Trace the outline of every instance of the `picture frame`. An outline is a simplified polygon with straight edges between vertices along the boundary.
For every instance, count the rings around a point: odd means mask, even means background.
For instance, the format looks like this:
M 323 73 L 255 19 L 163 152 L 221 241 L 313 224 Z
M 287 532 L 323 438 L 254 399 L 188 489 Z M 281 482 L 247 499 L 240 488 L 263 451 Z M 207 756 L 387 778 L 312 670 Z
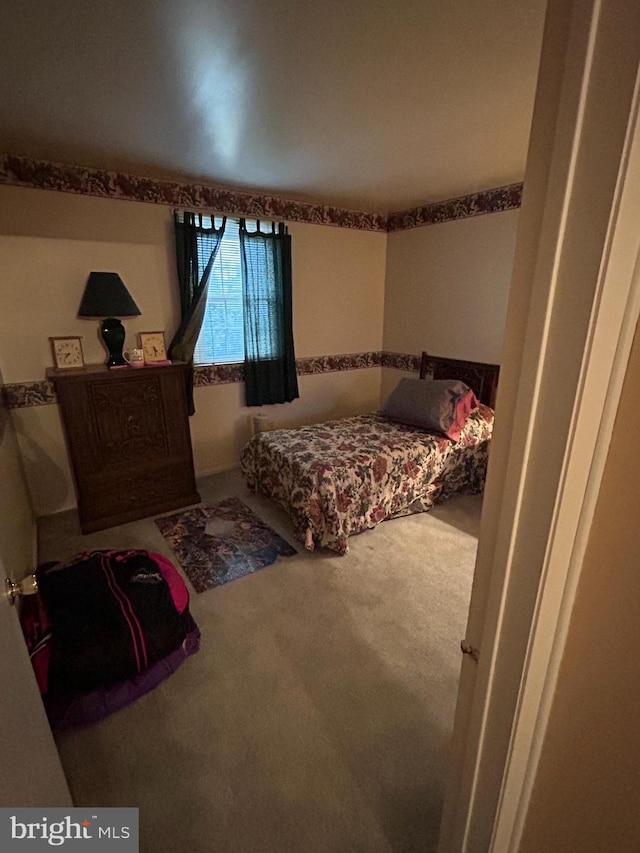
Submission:
M 150 332 L 139 332 L 138 334 L 140 347 L 144 353 L 145 364 L 165 364 L 170 363 L 167 357 L 164 333 L 164 331 L 152 331 Z
M 62 370 L 82 370 L 85 366 L 81 336 L 55 336 L 49 338 L 52 351 L 53 361 L 55 369 Z

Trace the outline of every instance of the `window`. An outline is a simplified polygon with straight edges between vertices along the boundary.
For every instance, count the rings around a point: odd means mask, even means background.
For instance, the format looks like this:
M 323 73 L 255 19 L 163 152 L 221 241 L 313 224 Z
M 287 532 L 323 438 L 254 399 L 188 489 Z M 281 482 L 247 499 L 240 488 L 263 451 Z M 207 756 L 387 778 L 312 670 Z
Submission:
M 233 220 L 216 221 L 215 217 L 175 212 L 177 263 L 181 304 L 181 323 L 171 343 L 170 353 L 190 363 L 215 364 L 242 362 L 246 404 L 250 406 L 290 402 L 299 396 L 298 391 L 292 322 L 292 290 L 291 238 L 284 222 Z
M 243 362 L 245 357 L 243 318 L 243 299 L 239 221 L 227 219 L 224 234 L 211 272 L 204 318 L 194 353 L 194 364 L 215 364 Z M 269 356 L 270 345 L 269 332 L 275 327 L 272 316 L 276 300 L 274 289 L 266 282 L 255 306 L 260 318 L 259 326 L 265 332 L 260 337 L 261 354 Z M 210 240 L 205 233 L 198 236 L 198 278 L 202 277 L 210 255 Z M 247 230 L 254 231 L 257 227 L 256 221 L 246 220 Z M 202 224 L 206 227 L 212 227 L 211 217 L 202 216 Z M 215 217 L 215 226 L 221 225 L 221 218 Z M 262 230 L 271 223 L 261 222 Z M 269 270 L 269 280 L 273 279 L 273 272 Z
M 211 272 L 205 314 L 194 354 L 194 363 L 200 364 L 243 362 L 244 358 L 243 306 L 241 265 L 239 237 L 239 221 L 227 219 L 224 235 Z M 209 258 L 210 251 L 206 235 L 198 235 L 198 277 L 201 278 Z M 207 227 L 212 227 L 211 217 L 202 216 L 202 223 Z M 221 225 L 221 219 L 216 218 L 215 225 Z

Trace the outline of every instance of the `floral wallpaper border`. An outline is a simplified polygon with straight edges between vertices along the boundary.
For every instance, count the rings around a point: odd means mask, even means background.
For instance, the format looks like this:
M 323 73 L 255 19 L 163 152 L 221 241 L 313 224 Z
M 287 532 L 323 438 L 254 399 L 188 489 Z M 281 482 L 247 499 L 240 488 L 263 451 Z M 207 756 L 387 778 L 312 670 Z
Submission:
M 57 164 L 10 155 L 2 155 L 0 159 L 0 184 L 14 185 L 103 197 L 167 205 L 190 209 L 210 210 L 225 214 L 236 214 L 254 217 L 284 220 L 386 232 L 386 215 L 350 210 L 327 205 L 320 205 L 267 195 L 226 189 L 198 183 L 186 183 L 135 176 L 124 173 L 63 164 Z
M 389 232 L 434 224 L 517 208 L 521 205 L 522 183 L 517 183 L 386 215 L 315 204 L 268 195 L 226 189 L 199 183 L 187 183 L 136 176 L 124 173 L 65 164 L 58 164 L 7 154 L 0 156 L 0 184 L 167 205 L 191 209 L 318 224 L 372 231 Z
M 296 359 L 296 367 L 298 376 L 367 368 L 381 365 L 382 352 L 365 352 L 361 353 L 327 356 L 321 356 Z M 244 374 L 243 363 L 223 365 L 196 366 L 194 373 L 194 383 L 196 387 L 240 382 L 244 381 Z
M 57 402 L 56 394 L 53 386 L 51 382 L 44 380 L 42 381 L 15 383 L 7 383 L 2 388 L 2 401 L 4 406 L 9 409 L 24 408 L 51 404 Z
M 381 354 L 381 366 L 409 372 L 417 372 L 420 368 L 421 356 L 417 355 L 397 353 L 383 351 Z
M 523 183 L 516 183 L 508 186 L 487 190 L 441 202 L 428 204 L 414 209 L 390 214 L 387 218 L 387 231 L 390 232 L 461 219 L 519 208 L 522 201 Z
M 371 351 L 359 353 L 301 358 L 296 360 L 298 376 L 312 375 L 369 368 L 381 366 L 412 372 L 419 370 L 420 356 L 397 353 Z M 46 380 L 40 381 L 5 384 L 2 389 L 2 398 L 4 406 L 9 409 L 15 409 L 54 404 L 58 401 L 53 384 Z M 201 366 L 195 367 L 194 385 L 200 387 L 243 382 L 243 363 L 221 365 Z

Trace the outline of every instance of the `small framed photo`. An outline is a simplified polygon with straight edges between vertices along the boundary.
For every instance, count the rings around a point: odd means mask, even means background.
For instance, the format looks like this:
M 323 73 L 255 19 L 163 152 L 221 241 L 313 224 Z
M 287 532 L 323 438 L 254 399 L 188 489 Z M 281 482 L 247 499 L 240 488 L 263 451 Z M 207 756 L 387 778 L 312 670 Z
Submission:
M 164 331 L 157 331 L 153 332 L 139 332 L 139 339 L 140 347 L 144 353 L 145 364 L 164 364 L 168 363 L 164 335 Z
M 85 366 L 82 347 L 82 337 L 50 337 L 54 365 L 56 369 L 81 369 Z

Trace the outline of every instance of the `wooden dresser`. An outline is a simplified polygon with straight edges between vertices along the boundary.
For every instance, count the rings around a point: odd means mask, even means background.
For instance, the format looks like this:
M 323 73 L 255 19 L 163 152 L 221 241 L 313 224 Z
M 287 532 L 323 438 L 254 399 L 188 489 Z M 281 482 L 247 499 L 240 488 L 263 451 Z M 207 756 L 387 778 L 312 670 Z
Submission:
M 90 365 L 78 370 L 47 369 L 47 377 L 55 386 L 76 486 L 80 523 L 83 534 L 200 502 L 196 488 L 185 389 L 185 364 L 175 363 L 167 366 L 115 369 L 109 370 L 103 365 Z

